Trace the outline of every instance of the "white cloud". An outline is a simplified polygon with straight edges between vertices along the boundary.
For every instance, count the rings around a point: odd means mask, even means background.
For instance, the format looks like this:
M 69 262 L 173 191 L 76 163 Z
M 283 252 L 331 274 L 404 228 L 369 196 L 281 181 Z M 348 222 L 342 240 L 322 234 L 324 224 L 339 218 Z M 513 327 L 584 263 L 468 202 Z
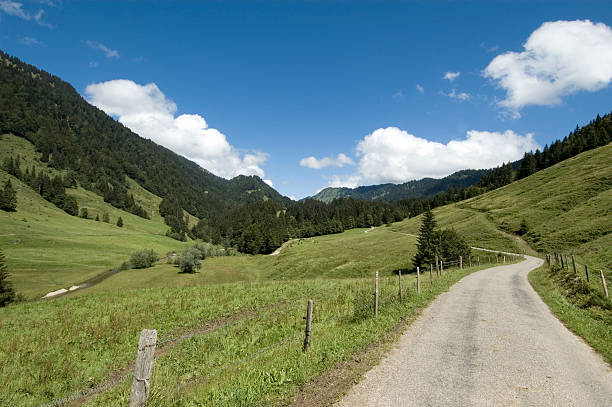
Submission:
M 274 186 L 272 180 L 268 179 L 265 179 L 262 181 L 268 185 L 273 188 Z
M 42 42 L 35 38 L 26 36 L 27 37 L 22 38 L 22 39 L 20 42 L 24 44 L 29 46 L 34 45 L 42 45 Z
M 469 93 L 461 92 L 457 93 L 457 90 L 453 88 L 451 92 L 447 93 L 440 91 L 440 94 L 447 97 L 461 101 L 466 101 L 471 99 L 471 95 Z
M 306 167 L 314 169 L 320 169 L 331 166 L 339 167 L 343 167 L 345 165 L 355 165 L 354 161 L 349 157 L 342 153 L 341 153 L 334 157 L 325 157 L 321 159 L 318 159 L 312 156 L 304 158 L 300 160 L 300 166 Z
M 583 90 L 594 92 L 605 87 L 612 81 L 612 28 L 602 23 L 595 24 L 588 20 L 545 22 L 529 36 L 522 52 L 507 52 L 494 58 L 484 70 L 483 75 L 495 82 L 506 91 L 506 98 L 498 104 L 513 112 L 512 116 L 519 117 L 518 110 L 528 105 L 553 105 L 561 103 L 562 97 Z
M 398 91 L 393 94 L 392 93 L 392 98 L 403 98 L 404 95 L 402 90 L 400 90 Z
M 102 51 L 105 55 L 106 57 L 110 59 L 115 58 L 119 58 L 120 56 L 118 51 L 112 49 L 101 43 L 94 41 L 88 40 L 84 42 L 90 47 L 90 48 Z
M 152 140 L 184 156 L 217 175 L 227 178 L 242 174 L 264 176 L 264 170 L 260 167 L 267 160 L 267 154 L 262 152 L 241 153 L 228 143 L 225 135 L 216 129 L 210 128 L 203 117 L 197 114 L 184 114 L 174 117 L 177 110 L 176 104 L 167 98 L 153 82 L 142 86 L 130 80 L 111 80 L 111 81 L 88 85 L 85 91 L 90 102 L 108 114 L 118 117 L 120 122 L 141 136 Z
M 8 14 L 19 18 L 28 21 L 34 21 L 38 24 L 49 28 L 53 28 L 53 26 L 49 24 L 42 21 L 42 18 L 44 14 L 44 10 L 40 9 L 35 13 L 31 13 L 23 9 L 23 4 L 9 0 L 0 0 L 0 10 Z
M 419 84 L 416 84 L 416 88 L 419 93 L 423 94 L 424 92 L 424 87 Z
M 463 169 L 483 169 L 495 167 L 504 162 L 512 161 L 522 158 L 524 152 L 539 148 L 531 133 L 521 136 L 510 130 L 503 132 L 494 132 L 471 130 L 467 132 L 465 138 L 451 141 L 446 144 L 431 141 L 417 137 L 396 127 L 379 128 L 360 140 L 356 148 L 359 160 L 357 173 L 342 177 L 335 175 L 330 178 L 328 186 L 341 186 L 354 187 L 360 185 L 387 183 L 401 183 L 426 177 L 440 178 Z
M 459 77 L 461 73 L 459 72 L 449 72 L 451 71 L 444 73 L 443 79 L 445 79 L 451 82 L 452 82 L 458 77 Z

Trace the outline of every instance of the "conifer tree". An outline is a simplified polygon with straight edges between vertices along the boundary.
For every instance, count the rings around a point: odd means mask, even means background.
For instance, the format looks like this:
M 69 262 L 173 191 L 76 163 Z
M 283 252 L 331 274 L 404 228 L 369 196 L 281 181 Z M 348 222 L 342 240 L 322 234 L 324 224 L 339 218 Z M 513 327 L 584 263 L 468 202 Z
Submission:
M 122 216 L 120 216 L 117 221 L 116 225 L 119 227 L 123 227 L 123 221 L 121 217 Z
M 420 267 L 434 263 L 437 252 L 436 231 L 435 233 L 436 221 L 431 210 L 427 210 L 424 214 L 422 223 L 419 231 L 419 235 L 417 243 L 417 248 L 418 250 L 413 262 L 415 267 L 418 266 Z
M 9 211 L 11 212 L 16 211 L 17 203 L 17 196 L 16 192 L 11 183 L 9 178 L 4 185 L 4 189 L 0 191 L 0 209 L 5 211 Z
M 15 293 L 13 288 L 11 284 L 8 280 L 9 275 L 6 269 L 5 260 L 4 254 L 0 250 L 0 307 L 4 307 L 15 299 Z

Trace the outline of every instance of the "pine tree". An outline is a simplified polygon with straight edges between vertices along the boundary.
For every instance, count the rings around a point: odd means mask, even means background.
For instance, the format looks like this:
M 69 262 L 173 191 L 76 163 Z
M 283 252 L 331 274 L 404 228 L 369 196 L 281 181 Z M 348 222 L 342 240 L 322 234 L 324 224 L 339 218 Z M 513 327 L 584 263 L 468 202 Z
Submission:
M 103 214 L 102 221 L 106 223 L 110 223 L 110 218 L 108 213 L 106 212 Z
M 121 217 L 122 216 L 120 216 L 117 221 L 116 225 L 119 227 L 123 227 L 123 221 Z
M 8 280 L 9 275 L 6 269 L 5 260 L 4 254 L 0 250 L 0 307 L 4 307 L 15 299 L 15 293 L 10 282 Z
M 9 178 L 4 185 L 4 189 L 0 191 L 0 209 L 5 211 L 9 211 L 11 212 L 16 211 L 17 203 L 17 196 L 16 192 L 11 183 Z
M 419 231 L 419 235 L 417 243 L 417 248 L 418 250 L 413 262 L 414 266 L 419 266 L 420 267 L 435 263 L 435 258 L 437 251 L 436 232 L 435 233 L 436 225 L 436 221 L 431 210 L 427 210 L 424 214 L 422 223 Z

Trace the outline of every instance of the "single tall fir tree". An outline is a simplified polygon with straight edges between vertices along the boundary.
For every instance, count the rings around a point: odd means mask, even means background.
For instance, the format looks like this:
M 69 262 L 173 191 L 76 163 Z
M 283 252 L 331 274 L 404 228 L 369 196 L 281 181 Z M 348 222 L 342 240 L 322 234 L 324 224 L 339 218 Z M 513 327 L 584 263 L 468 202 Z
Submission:
M 9 275 L 6 269 L 4 254 L 0 250 L 0 307 L 3 307 L 14 301 L 15 297 L 15 293 L 11 284 L 8 280 Z
M 427 210 L 424 214 L 422 223 L 419 232 L 417 243 L 417 253 L 414 258 L 414 266 L 424 267 L 435 263 L 435 257 L 437 253 L 438 246 L 436 241 L 436 221 L 431 210 Z

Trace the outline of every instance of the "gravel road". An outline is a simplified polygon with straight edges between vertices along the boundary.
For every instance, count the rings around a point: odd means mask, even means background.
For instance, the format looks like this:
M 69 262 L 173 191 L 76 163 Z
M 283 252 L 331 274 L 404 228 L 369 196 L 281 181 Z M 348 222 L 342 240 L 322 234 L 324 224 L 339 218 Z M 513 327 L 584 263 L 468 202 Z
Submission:
M 337 406 L 612 406 L 612 371 L 602 358 L 579 338 L 567 330 L 551 313 L 526 280 L 528 272 L 541 264 L 542 260 L 528 256 L 524 262 L 491 268 L 467 276 L 438 298 L 405 332 L 387 357 L 354 386 Z

